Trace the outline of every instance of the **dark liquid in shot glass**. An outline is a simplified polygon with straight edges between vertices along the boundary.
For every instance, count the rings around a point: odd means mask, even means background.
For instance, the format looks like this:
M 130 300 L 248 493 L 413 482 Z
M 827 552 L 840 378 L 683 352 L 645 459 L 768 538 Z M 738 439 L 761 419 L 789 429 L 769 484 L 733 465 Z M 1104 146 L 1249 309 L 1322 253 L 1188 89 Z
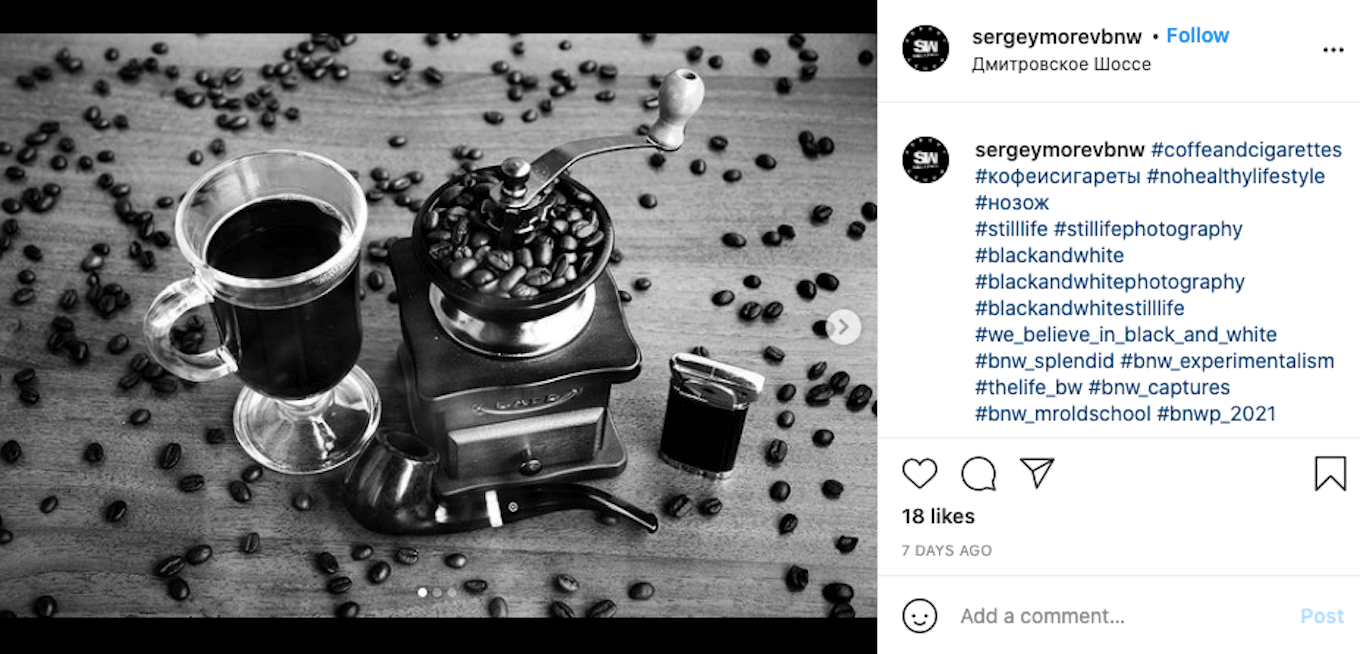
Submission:
M 237 374 L 245 384 L 265 395 L 282 399 L 306 398 L 331 389 L 345 377 L 357 363 L 362 341 L 356 260 L 340 282 L 324 294 L 305 303 L 287 308 L 251 308 L 215 298 L 211 306 L 225 346 L 238 363 Z M 302 273 L 321 265 L 341 250 L 345 227 L 333 208 L 313 200 L 300 198 L 267 198 L 244 205 L 222 221 L 209 239 L 205 258 L 209 266 L 225 273 L 251 279 L 278 279 Z

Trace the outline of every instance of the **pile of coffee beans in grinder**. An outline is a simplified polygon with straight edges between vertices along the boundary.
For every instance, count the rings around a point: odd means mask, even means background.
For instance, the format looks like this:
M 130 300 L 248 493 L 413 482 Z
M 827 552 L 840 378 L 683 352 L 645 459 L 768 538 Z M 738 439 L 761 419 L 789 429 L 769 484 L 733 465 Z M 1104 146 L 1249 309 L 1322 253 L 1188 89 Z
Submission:
M 492 197 L 498 182 L 518 172 L 486 168 L 464 173 L 462 179 L 446 189 L 425 214 L 420 228 L 424 233 L 428 255 L 443 272 L 478 292 L 506 298 L 533 298 L 589 277 L 592 266 L 609 256 L 603 249 L 606 237 L 593 195 L 559 180 L 543 191 L 543 200 L 521 209 L 506 208 Z

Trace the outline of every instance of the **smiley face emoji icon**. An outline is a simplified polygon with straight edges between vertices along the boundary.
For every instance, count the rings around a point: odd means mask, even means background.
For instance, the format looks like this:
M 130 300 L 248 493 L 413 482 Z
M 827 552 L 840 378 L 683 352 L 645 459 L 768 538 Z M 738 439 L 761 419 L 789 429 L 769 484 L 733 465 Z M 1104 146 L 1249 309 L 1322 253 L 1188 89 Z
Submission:
M 910 601 L 903 609 L 903 621 L 907 628 L 914 633 L 925 633 L 933 629 L 937 621 L 937 612 L 935 606 L 927 599 L 920 598 Z

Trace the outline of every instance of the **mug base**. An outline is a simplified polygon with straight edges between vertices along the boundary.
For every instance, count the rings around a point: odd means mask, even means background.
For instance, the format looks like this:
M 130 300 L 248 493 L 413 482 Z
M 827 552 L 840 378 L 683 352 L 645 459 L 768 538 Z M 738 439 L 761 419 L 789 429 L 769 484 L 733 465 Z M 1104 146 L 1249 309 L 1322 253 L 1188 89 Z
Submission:
M 375 432 L 380 418 L 381 404 L 376 387 L 370 377 L 357 365 L 336 387 L 318 396 L 298 401 L 281 400 L 264 395 L 248 387 L 243 388 L 235 406 L 234 426 L 238 441 L 250 457 L 269 470 L 291 475 L 307 475 L 324 473 L 344 465 L 358 456 Z

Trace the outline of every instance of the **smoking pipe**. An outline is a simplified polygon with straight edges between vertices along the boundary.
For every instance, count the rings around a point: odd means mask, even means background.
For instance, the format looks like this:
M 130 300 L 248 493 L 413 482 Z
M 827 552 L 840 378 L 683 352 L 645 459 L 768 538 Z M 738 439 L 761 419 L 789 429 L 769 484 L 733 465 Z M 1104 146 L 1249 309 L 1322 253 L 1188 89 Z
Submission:
M 653 534 L 659 529 L 656 516 L 600 490 L 579 484 L 557 483 L 490 487 L 444 495 L 437 494 L 434 484 L 440 456 L 415 435 L 399 431 L 379 430 L 346 475 L 343 498 L 348 511 L 360 524 L 374 532 L 397 535 L 441 534 L 500 527 L 507 523 L 562 510 L 590 510 L 610 512 L 637 523 Z

